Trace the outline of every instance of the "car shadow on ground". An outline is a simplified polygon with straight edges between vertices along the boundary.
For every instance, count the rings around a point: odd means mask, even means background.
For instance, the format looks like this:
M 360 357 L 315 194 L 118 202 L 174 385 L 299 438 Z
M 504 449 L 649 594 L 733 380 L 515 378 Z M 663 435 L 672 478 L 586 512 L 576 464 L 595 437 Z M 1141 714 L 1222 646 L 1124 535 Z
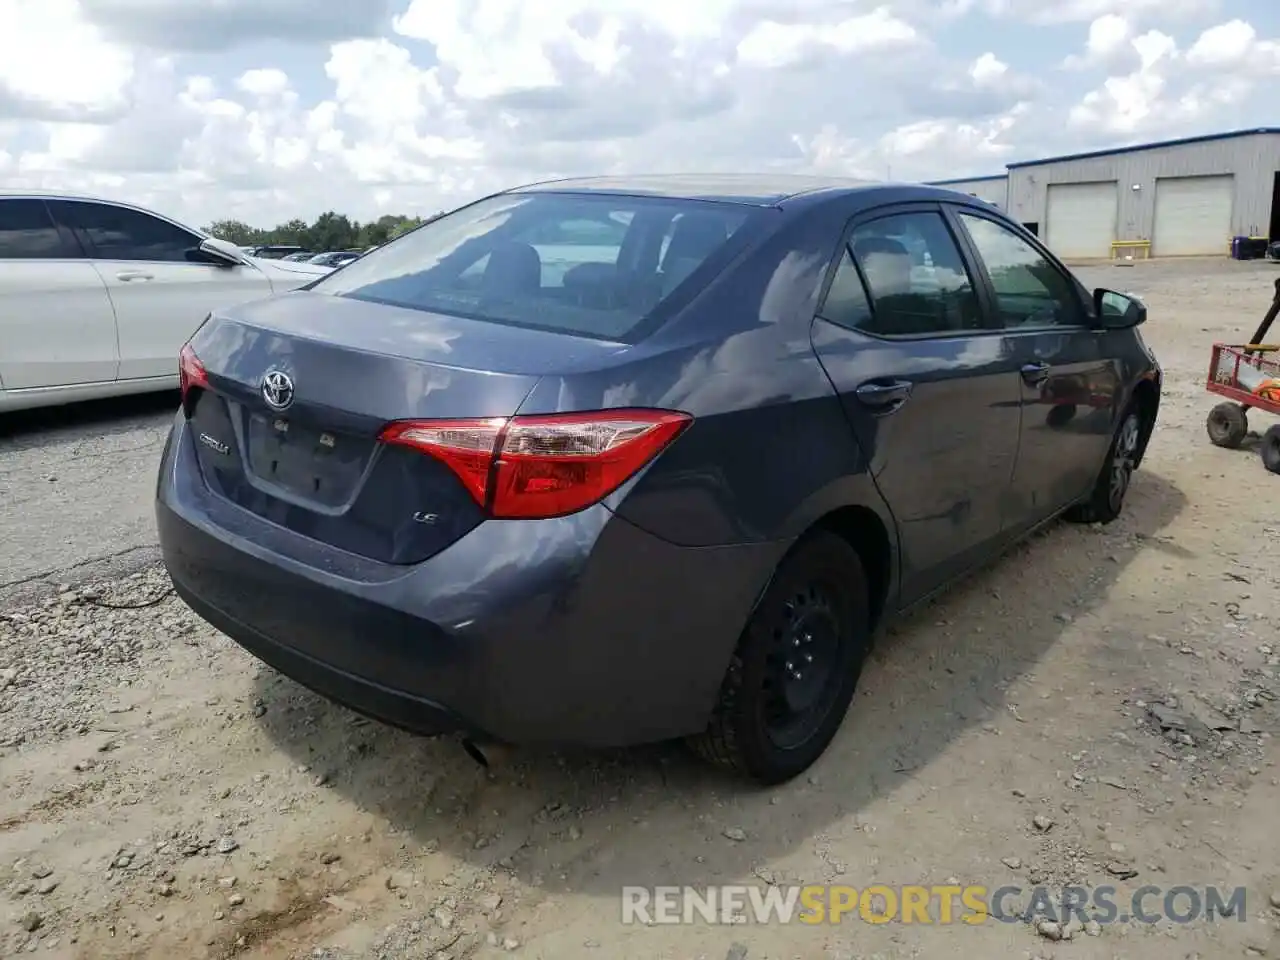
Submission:
M 255 682 L 265 732 L 291 760 L 328 775 L 332 788 L 413 840 L 405 848 L 410 857 L 436 849 L 478 866 L 500 865 L 549 893 L 566 889 L 615 898 L 623 884 L 712 884 L 746 876 L 759 864 L 809 846 L 834 824 L 896 790 L 973 728 L 1009 715 L 1003 690 L 1032 671 L 1073 620 L 1100 604 L 1127 564 L 1146 548 L 1187 555 L 1158 535 L 1186 506 L 1183 494 L 1159 474 L 1139 473 L 1124 517 L 1108 528 L 1054 525 L 891 630 L 877 647 L 841 733 L 810 774 L 770 791 L 753 788 L 703 765 L 677 745 L 587 754 L 513 750 L 507 763 L 486 771 L 465 756 L 455 740 L 417 738 L 353 716 L 264 667 Z M 1035 600 L 1013 605 L 1000 594 L 1029 591 Z M 745 843 L 725 838 L 741 824 L 748 836 Z M 1020 629 L 992 629 L 999 620 L 1018 622 Z M 996 789 L 1000 771 L 988 770 Z
M 180 402 L 179 393 L 175 390 L 66 404 L 0 414 L 0 441 L 21 443 L 29 438 L 36 444 L 48 441 L 46 434 L 53 431 L 97 429 L 104 435 L 123 433 L 136 428 L 140 421 L 153 419 L 157 415 L 176 412 Z

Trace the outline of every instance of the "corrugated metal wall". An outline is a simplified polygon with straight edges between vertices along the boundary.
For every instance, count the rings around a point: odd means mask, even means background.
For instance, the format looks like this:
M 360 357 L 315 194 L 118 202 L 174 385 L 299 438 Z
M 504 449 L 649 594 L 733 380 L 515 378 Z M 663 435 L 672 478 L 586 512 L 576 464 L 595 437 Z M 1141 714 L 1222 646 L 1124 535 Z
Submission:
M 1020 222 L 1037 222 L 1044 231 L 1048 184 L 1117 181 L 1118 190 L 1117 240 L 1151 240 L 1157 178 L 1233 174 L 1235 182 L 1232 222 L 1232 235 L 1268 235 L 1275 173 L 1280 169 L 1280 134 L 1266 134 L 1182 145 L 1010 168 L 1008 182 L 1008 212 Z M 1224 253 L 1228 241 L 1223 237 Z
M 987 178 L 937 183 L 936 185 L 943 188 L 977 196 L 982 199 L 997 205 L 1002 209 L 1006 209 L 1007 203 L 1008 179 L 1004 177 L 998 178 Z

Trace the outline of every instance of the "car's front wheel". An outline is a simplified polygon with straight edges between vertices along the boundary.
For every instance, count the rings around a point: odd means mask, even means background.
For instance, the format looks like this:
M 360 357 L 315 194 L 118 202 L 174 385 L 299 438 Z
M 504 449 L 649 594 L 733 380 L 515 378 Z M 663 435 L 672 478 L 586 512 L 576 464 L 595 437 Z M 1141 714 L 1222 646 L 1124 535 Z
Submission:
M 1136 403 L 1128 408 L 1115 433 L 1105 462 L 1088 500 L 1076 505 L 1066 515 L 1068 520 L 1083 523 L 1109 523 L 1115 520 L 1121 513 L 1137 462 L 1144 424 L 1142 411 Z
M 785 558 L 743 632 L 723 683 L 708 730 L 689 741 L 699 756 L 767 785 L 787 781 L 805 770 L 825 751 L 844 719 L 866 656 L 870 634 L 869 598 L 865 573 L 858 552 L 846 541 L 833 533 L 820 531 L 804 537 Z

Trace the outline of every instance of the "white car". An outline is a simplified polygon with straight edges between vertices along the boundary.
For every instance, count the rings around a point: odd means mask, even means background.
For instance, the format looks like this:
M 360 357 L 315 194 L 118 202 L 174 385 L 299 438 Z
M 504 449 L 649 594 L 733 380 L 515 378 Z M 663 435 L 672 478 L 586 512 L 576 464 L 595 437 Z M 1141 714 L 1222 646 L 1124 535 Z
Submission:
M 0 412 L 126 394 L 178 388 L 178 355 L 183 344 L 213 309 L 292 290 L 330 272 L 330 268 L 249 257 L 234 245 L 136 206 L 87 197 L 0 192 Z

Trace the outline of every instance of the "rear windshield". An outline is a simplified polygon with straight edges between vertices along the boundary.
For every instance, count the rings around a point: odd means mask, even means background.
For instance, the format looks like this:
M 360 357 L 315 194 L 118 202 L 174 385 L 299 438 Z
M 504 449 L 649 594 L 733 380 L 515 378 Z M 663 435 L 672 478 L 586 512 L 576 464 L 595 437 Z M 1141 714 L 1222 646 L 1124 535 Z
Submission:
M 536 193 L 495 196 L 441 217 L 351 263 L 309 288 L 316 292 L 495 322 L 625 342 L 645 323 L 724 265 L 730 243 L 754 209 L 742 205 L 662 198 Z

